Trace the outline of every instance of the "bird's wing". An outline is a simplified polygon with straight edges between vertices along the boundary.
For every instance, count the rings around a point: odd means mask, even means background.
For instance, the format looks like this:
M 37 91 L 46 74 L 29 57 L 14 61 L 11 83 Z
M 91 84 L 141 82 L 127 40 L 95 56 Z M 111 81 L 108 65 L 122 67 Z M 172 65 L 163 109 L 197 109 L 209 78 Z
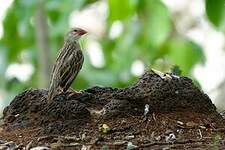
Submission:
M 70 86 L 82 67 L 83 63 L 84 60 L 83 55 L 81 50 L 77 50 L 79 51 L 73 51 L 73 53 L 66 58 L 65 57 L 65 62 L 62 67 L 61 69 L 60 76 L 60 82 L 61 80 L 60 87 L 64 90 L 62 91 L 67 91 Z

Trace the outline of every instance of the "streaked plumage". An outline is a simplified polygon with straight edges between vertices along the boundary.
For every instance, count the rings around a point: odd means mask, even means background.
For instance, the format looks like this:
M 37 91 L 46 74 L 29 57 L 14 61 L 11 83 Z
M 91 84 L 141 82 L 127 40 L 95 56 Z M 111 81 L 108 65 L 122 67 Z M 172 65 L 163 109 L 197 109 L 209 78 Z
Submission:
M 62 92 L 66 92 L 69 88 L 79 72 L 82 67 L 84 59 L 83 56 L 79 43 L 79 39 L 82 35 L 86 33 L 87 32 L 79 28 L 74 28 L 66 34 L 63 47 L 60 50 L 52 71 L 50 82 L 50 85 L 48 95 L 48 100 L 50 101 L 57 95 Z

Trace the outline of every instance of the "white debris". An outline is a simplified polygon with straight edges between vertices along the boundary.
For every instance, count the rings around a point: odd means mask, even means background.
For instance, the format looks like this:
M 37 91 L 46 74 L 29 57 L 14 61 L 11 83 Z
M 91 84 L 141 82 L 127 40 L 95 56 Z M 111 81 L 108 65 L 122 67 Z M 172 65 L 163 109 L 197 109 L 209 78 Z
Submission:
M 184 125 L 184 123 L 180 121 L 177 121 L 177 124 L 182 125 Z
M 16 114 L 15 117 L 19 117 L 20 114 Z
M 145 104 L 144 115 L 145 117 L 149 112 L 149 104 Z
M 200 138 L 201 140 L 203 136 L 202 137 L 202 133 L 200 129 L 198 129 L 199 134 Z
M 161 140 L 161 136 L 159 136 L 155 137 L 156 142 L 157 141 L 160 141 Z
M 172 74 L 172 77 L 179 79 L 180 77 L 176 75 Z
M 165 75 L 161 78 L 164 79 L 166 81 L 171 81 L 172 79 L 172 77 L 168 74 L 163 74 Z
M 178 129 L 176 130 L 178 134 L 179 132 L 180 134 L 183 133 L 183 129 Z
M 156 74 L 160 76 L 160 78 L 166 81 L 171 81 L 172 80 L 172 76 L 166 73 L 164 73 L 160 71 L 153 69 L 151 70 Z
M 162 78 L 163 78 L 164 74 L 164 73 L 160 71 L 155 69 L 151 69 L 154 73 L 158 75 Z
M 90 146 L 91 148 L 90 144 L 89 146 L 82 145 L 82 146 L 81 150 L 90 150 Z
M 170 150 L 170 147 L 165 147 L 163 148 L 161 149 L 163 150 Z
M 50 150 L 50 148 L 43 146 L 37 146 L 39 147 L 34 147 L 29 150 Z
M 170 133 L 170 134 L 165 136 L 165 141 L 168 142 L 172 142 L 176 140 L 176 137 L 174 133 Z
M 127 146 L 127 150 L 132 150 L 136 148 L 137 148 L 137 146 L 132 144 L 132 142 L 128 142 Z
M 128 135 L 124 137 L 126 138 L 124 139 L 129 140 L 134 139 L 136 137 L 133 135 Z

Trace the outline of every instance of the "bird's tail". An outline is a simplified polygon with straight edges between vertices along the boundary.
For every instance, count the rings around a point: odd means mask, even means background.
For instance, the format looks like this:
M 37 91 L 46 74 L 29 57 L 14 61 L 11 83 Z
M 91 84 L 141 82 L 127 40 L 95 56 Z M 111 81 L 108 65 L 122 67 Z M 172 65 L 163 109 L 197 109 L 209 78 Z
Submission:
M 47 100 L 49 101 L 47 102 L 51 102 L 53 99 L 54 95 L 52 90 L 50 89 L 52 88 L 49 88 Z
M 47 98 L 48 102 L 49 102 L 53 101 L 54 97 L 58 95 L 58 94 L 62 92 L 62 91 L 59 87 L 57 83 L 51 83 L 48 91 L 48 97 Z
M 48 97 L 47 98 L 48 102 L 51 102 L 55 96 L 55 90 L 54 85 L 50 84 L 50 86 L 48 92 Z

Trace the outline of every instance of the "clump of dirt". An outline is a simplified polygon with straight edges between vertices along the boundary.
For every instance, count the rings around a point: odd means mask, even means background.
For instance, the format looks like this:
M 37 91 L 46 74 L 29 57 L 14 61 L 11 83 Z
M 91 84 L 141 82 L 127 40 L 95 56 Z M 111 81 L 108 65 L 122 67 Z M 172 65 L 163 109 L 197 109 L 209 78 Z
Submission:
M 4 138 L 13 136 L 19 130 L 26 136 L 27 130 L 35 131 L 31 137 L 35 140 L 38 136 L 51 135 L 72 135 L 77 137 L 80 141 L 80 145 L 87 144 L 98 147 L 104 145 L 111 145 L 115 148 L 123 148 L 130 141 L 137 145 L 144 147 L 161 145 L 156 143 L 151 145 L 143 146 L 147 136 L 148 140 L 157 142 L 164 146 L 169 144 L 162 144 L 163 140 L 154 140 L 158 136 L 165 139 L 164 133 L 168 130 L 172 130 L 173 133 L 180 136 L 180 139 L 184 139 L 186 135 L 191 136 L 190 132 L 179 134 L 177 130 L 184 129 L 196 131 L 202 128 L 202 130 L 212 129 L 216 131 L 216 128 L 224 127 L 224 121 L 220 115 L 216 112 L 216 108 L 212 103 L 209 97 L 196 87 L 189 78 L 167 74 L 162 75 L 158 74 L 153 71 L 147 71 L 139 80 L 137 83 L 126 88 L 94 87 L 84 90 L 79 94 L 71 92 L 62 93 L 56 96 L 51 103 L 47 101 L 47 95 L 48 91 L 44 89 L 30 89 L 18 95 L 14 99 L 4 110 L 4 125 L 2 125 L 3 130 L 1 131 Z M 51 137 L 51 140 L 47 140 L 49 143 L 54 142 L 54 137 Z M 39 139 L 35 145 L 39 145 L 43 141 Z M 118 139 L 124 142 L 114 144 Z M 146 105 L 150 106 L 146 111 Z M 108 123 L 104 127 L 101 125 Z M 108 125 L 110 129 L 105 129 Z M 208 135 L 208 131 L 203 132 Z M 179 121 L 184 122 L 179 124 Z M 153 137 L 148 137 L 150 135 Z

